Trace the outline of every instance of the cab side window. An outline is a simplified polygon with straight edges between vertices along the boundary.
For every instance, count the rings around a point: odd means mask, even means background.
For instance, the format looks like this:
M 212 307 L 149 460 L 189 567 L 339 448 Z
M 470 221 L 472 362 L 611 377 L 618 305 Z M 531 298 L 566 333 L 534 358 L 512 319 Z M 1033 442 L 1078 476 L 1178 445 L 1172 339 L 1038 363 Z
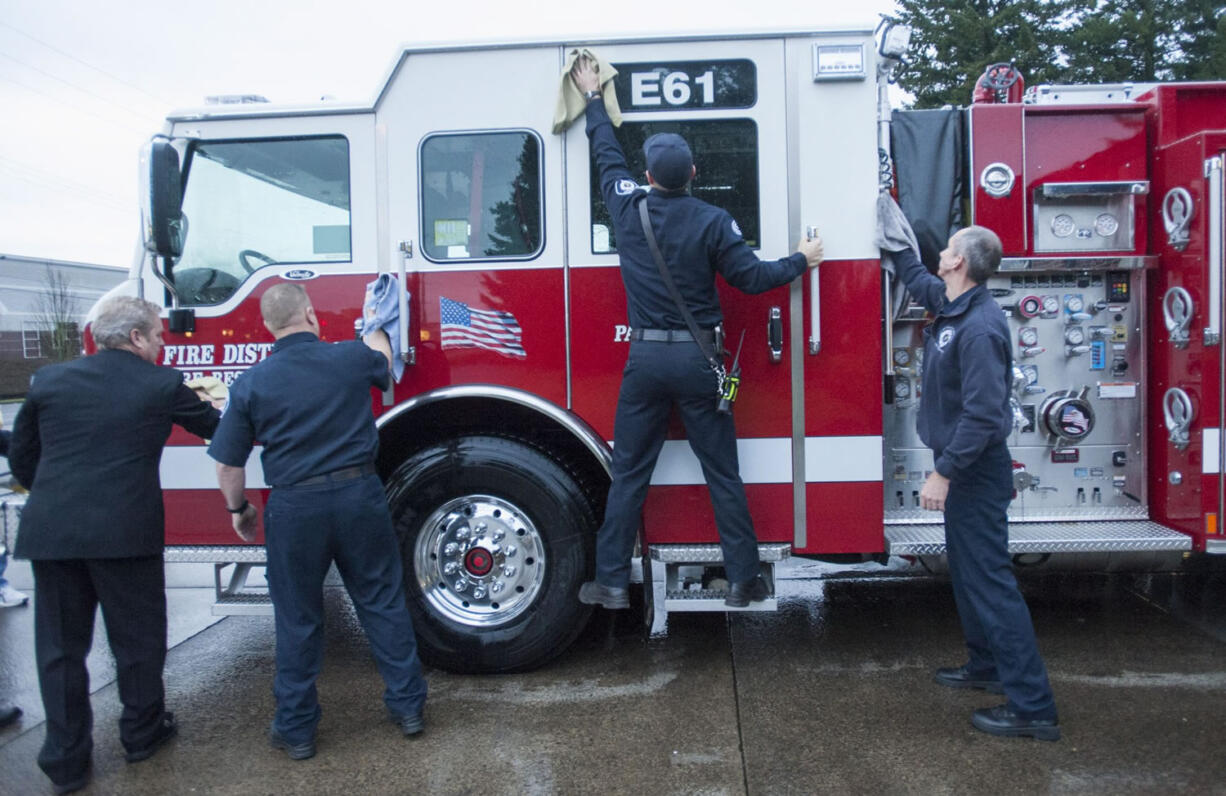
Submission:
M 423 254 L 432 261 L 445 262 L 499 259 L 531 259 L 542 250 L 541 139 L 527 131 L 494 132 L 437 134 L 426 137 L 419 148 L 420 196 Z
M 343 136 L 303 138 L 197 142 L 189 148 L 184 171 L 184 214 L 189 224 L 183 254 L 171 272 L 183 306 L 199 306 L 224 303 L 255 270 L 272 265 L 325 263 L 351 260 L 349 146 Z
M 640 184 L 646 185 L 646 164 L 642 149 L 643 143 L 653 134 L 667 132 L 679 134 L 689 143 L 694 155 L 697 174 L 691 185 L 691 194 L 728 212 L 741 228 L 746 243 L 756 249 L 760 244 L 760 224 L 758 158 L 758 133 L 756 123 L 750 119 L 721 119 L 716 120 L 653 122 L 624 122 L 615 132 L 627 159 L 630 171 Z M 595 254 L 616 252 L 616 242 L 614 229 L 600 193 L 599 175 L 594 157 L 591 162 L 591 250 Z

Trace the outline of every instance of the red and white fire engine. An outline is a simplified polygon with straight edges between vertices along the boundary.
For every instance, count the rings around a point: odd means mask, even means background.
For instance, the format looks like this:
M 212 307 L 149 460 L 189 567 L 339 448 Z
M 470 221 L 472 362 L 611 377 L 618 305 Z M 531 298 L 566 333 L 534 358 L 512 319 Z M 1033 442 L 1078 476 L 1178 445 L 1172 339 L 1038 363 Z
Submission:
M 917 493 L 933 461 L 915 435 L 924 319 L 884 271 L 875 239 L 878 192 L 893 189 L 930 254 L 961 223 L 983 224 L 1001 235 L 1006 257 L 990 287 L 1009 319 L 1016 361 L 1015 499 L 1011 506 L 1010 546 L 1018 566 L 1176 566 L 1187 554 L 1223 552 L 1223 458 L 1223 160 L 1226 153 L 1226 84 L 1042 86 L 1027 91 L 1007 64 L 991 68 L 969 108 L 892 114 L 884 92 L 906 48 L 904 30 L 861 28 L 412 48 L 402 52 L 371 103 L 217 104 L 173 113 L 150 147 L 146 245 L 122 288 L 167 307 L 166 365 L 229 382 L 270 352 L 257 301 L 272 284 L 298 279 L 309 289 L 328 339 L 352 338 L 368 281 L 390 273 L 406 288 L 399 337 L 404 378 L 372 400 L 381 437 L 378 465 L 402 542 L 408 596 L 426 661 L 462 671 L 502 671 L 537 666 L 566 649 L 590 615 L 574 596 L 589 572 L 607 485 L 615 403 L 629 339 L 614 233 L 601 202 L 582 122 L 554 135 L 555 96 L 568 52 L 586 46 L 617 68 L 614 89 L 625 119 L 618 132 L 636 171 L 644 137 L 663 130 L 681 133 L 697 155 L 695 195 L 727 209 L 764 259 L 786 255 L 809 226 L 820 228 L 828 260 L 790 285 L 753 297 L 720 286 L 729 339 L 745 331 L 742 393 L 736 407 L 740 462 L 767 574 L 788 555 L 854 562 L 900 556 L 939 566 L 944 545 L 939 515 L 919 510 Z M 643 518 L 641 570 L 647 615 L 658 631 L 671 611 L 723 610 L 716 529 L 701 471 L 675 423 L 653 477 Z M 167 560 L 216 563 L 219 612 L 267 611 L 246 580 L 264 561 L 262 547 L 237 543 L 201 441 L 176 430 L 161 462 L 167 512 Z M 247 484 L 264 486 L 258 459 L 252 457 Z

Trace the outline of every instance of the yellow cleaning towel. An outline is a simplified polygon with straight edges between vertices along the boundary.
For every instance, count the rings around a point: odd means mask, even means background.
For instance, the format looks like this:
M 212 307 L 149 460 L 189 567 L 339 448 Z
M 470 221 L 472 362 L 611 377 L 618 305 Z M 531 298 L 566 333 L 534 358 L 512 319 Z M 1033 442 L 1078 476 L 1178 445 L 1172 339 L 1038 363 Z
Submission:
M 601 80 L 602 96 L 606 110 L 614 126 L 620 126 L 622 119 L 615 92 L 611 82 L 618 72 L 612 66 L 588 49 L 574 49 L 568 54 L 561 77 L 561 82 L 558 94 L 552 132 L 556 134 L 562 133 L 578 118 L 583 115 L 587 104 L 583 96 L 570 78 L 570 71 L 581 53 L 596 62 Z

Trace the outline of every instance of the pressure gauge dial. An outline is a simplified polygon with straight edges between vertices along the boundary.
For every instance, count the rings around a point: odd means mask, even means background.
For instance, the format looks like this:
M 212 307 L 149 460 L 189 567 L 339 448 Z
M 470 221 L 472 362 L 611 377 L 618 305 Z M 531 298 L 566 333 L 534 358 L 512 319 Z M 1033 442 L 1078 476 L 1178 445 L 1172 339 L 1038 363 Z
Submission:
M 899 400 L 904 400 L 910 398 L 911 394 L 911 385 L 909 380 L 905 379 L 899 379 L 895 381 L 894 390 L 895 398 Z
M 1039 376 L 1037 366 L 1031 365 L 1022 365 L 1020 368 L 1025 377 L 1027 385 L 1037 384 Z
M 1055 296 L 1050 295 L 1042 297 L 1042 310 L 1043 314 L 1053 316 L 1059 313 L 1060 306 L 1059 299 Z
M 1081 326 L 1071 326 L 1066 329 L 1064 333 L 1065 341 L 1070 345 L 1076 346 L 1081 345 L 1085 342 L 1085 333 Z
M 1051 230 L 1053 235 L 1058 238 L 1063 238 L 1071 236 L 1076 228 L 1075 220 L 1068 214 L 1062 213 L 1057 215 L 1052 219 L 1051 226 Z
M 1068 295 L 1065 300 L 1065 306 L 1069 313 L 1079 313 L 1084 311 L 1085 306 L 1083 298 L 1079 295 Z
M 1094 227 L 1095 231 L 1099 236 L 1108 237 L 1115 235 L 1119 228 L 1119 223 L 1117 218 L 1113 215 L 1109 213 L 1102 213 L 1096 218 Z
M 911 360 L 910 352 L 905 348 L 894 348 L 892 357 L 894 364 L 901 367 L 909 364 Z
M 1038 344 L 1038 330 L 1034 327 L 1021 327 L 1019 330 L 1019 342 L 1024 347 L 1031 347 Z

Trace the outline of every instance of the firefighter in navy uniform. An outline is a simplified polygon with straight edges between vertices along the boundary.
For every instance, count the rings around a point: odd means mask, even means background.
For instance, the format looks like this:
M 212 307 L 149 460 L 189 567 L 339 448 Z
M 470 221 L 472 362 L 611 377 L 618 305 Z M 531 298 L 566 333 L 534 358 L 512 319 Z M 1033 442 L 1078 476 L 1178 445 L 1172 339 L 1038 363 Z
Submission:
M 716 272 L 745 293 L 759 293 L 788 283 L 822 260 L 821 240 L 803 241 L 797 253 L 777 261 L 759 261 L 728 212 L 691 197 L 686 189 L 696 172 L 688 145 L 678 134 L 654 134 L 644 143 L 649 190 L 640 189 L 634 181 L 600 96 L 600 80 L 593 62 L 580 57 L 570 75 L 586 99 L 586 129 L 599 170 L 600 190 L 614 224 L 632 334 L 615 417 L 612 478 L 603 525 L 598 530 L 596 580 L 581 585 L 579 600 L 612 609 L 628 607 L 630 561 L 650 477 L 664 441 L 671 406 L 677 405 L 691 446 L 702 466 L 712 501 L 730 587 L 725 604 L 739 608 L 768 597 L 767 586 L 760 576 L 757 543 L 738 466 L 733 416 L 717 412 L 718 378 L 691 334 L 654 261 L 639 215 L 639 203 L 646 202 L 653 231 L 676 286 L 697 324 L 709 350 L 714 350 L 714 330 L 722 320 L 715 284 Z
M 1054 699 L 1026 604 L 1018 588 L 1007 550 L 1008 530 L 1007 509 L 1012 497 L 1012 460 L 1005 441 L 1013 428 L 1009 403 L 1012 372 L 1011 343 L 1004 314 L 984 284 L 999 266 L 1002 250 L 1000 240 L 990 229 L 974 226 L 956 232 L 942 251 L 937 276 L 930 275 L 913 251 L 907 248 L 898 255 L 902 277 L 912 295 L 934 314 L 936 320 L 924 330 L 924 361 L 918 431 L 923 442 L 934 450 L 934 469 L 919 492 L 922 508 L 944 512 L 947 551 L 954 594 L 969 653 L 968 662 L 961 667 L 937 669 L 935 682 L 953 688 L 976 688 L 1008 696 L 1006 704 L 974 711 L 972 725 L 990 734 L 1058 740 L 1060 736 Z
M 383 488 L 374 466 L 378 439 L 370 404 L 370 388 L 387 389 L 391 380 L 386 355 L 353 340 L 330 345 L 320 340 L 320 322 L 305 290 L 296 282 L 280 282 L 264 292 L 259 306 L 266 326 L 276 339 L 271 355 L 244 373 L 231 389 L 230 402 L 207 452 L 216 460 L 219 484 L 238 535 L 247 542 L 255 539 L 259 516 L 245 496 L 245 464 L 257 438 L 263 444 L 262 463 L 265 478 L 272 487 L 264 512 L 269 592 L 274 606 L 276 639 L 275 716 L 269 731 L 270 744 L 297 761 L 315 756 L 315 731 L 321 715 L 315 682 L 322 664 L 324 612 L 323 582 L 334 561 L 365 631 L 386 687 L 383 698 L 390 718 L 407 737 L 423 732 L 427 687 L 418 655 L 413 625 L 405 602 L 400 554 Z

